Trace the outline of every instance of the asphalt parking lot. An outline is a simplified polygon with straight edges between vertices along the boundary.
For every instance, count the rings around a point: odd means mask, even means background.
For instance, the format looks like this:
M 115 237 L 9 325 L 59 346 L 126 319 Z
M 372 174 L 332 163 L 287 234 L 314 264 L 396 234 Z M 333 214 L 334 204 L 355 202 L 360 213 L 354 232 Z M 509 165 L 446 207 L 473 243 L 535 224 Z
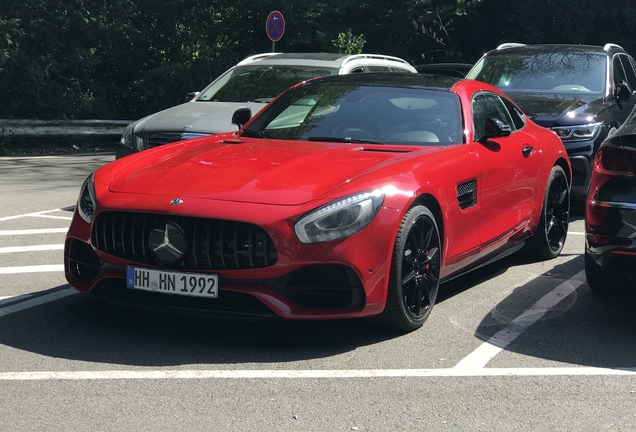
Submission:
M 41 430 L 335 431 L 462 430 L 470 431 L 547 430 L 630 431 L 636 424 L 636 299 L 630 296 L 595 298 L 586 284 L 583 269 L 584 224 L 581 214 L 573 214 L 564 254 L 552 261 L 526 262 L 516 255 L 443 285 L 431 317 L 420 330 L 404 335 L 374 328 L 359 320 L 324 322 L 237 322 L 178 316 L 108 306 L 75 292 L 64 280 L 62 245 L 82 181 L 92 170 L 113 159 L 113 153 L 82 155 L 0 158 L 0 283 L 0 430 L 14 431 Z

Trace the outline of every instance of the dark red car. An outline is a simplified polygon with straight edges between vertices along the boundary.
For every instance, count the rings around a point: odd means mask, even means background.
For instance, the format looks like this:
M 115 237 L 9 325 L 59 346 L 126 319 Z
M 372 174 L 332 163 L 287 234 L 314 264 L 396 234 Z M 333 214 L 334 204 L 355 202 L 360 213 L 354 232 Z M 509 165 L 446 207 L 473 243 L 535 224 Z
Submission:
M 113 301 L 144 307 L 251 318 L 323 319 L 373 317 L 382 325 L 403 330 L 417 329 L 429 317 L 441 283 L 525 246 L 539 260 L 558 256 L 567 236 L 571 170 L 564 147 L 555 134 L 530 122 L 504 94 L 488 84 L 439 76 L 368 74 L 320 78 L 302 83 L 283 93 L 237 132 L 164 146 L 117 160 L 97 170 L 85 181 L 65 244 L 66 279 L 80 291 Z M 246 111 L 238 111 L 234 121 L 241 126 L 246 120 Z
M 636 285 L 636 108 L 619 129 L 611 133 L 600 147 L 594 161 L 590 189 L 586 203 L 586 236 L 585 267 L 588 284 L 595 293 L 604 293 L 623 289 L 634 292 Z

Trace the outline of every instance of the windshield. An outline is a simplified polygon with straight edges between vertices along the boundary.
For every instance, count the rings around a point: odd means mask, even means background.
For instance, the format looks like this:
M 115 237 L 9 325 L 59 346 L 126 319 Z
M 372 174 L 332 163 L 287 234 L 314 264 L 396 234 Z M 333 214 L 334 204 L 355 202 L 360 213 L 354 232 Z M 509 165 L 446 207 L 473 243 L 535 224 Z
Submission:
M 419 145 L 437 145 L 441 143 L 461 143 L 463 139 L 459 97 L 451 92 L 419 89 L 347 85 L 306 85 L 288 91 L 264 110 L 242 134 L 249 136 L 289 140 L 410 144 Z
M 606 79 L 606 56 L 601 53 L 553 52 L 551 53 L 521 54 L 512 53 L 488 55 L 483 58 L 467 76 L 468 79 L 474 79 L 491 84 L 508 93 L 545 93 L 556 94 L 571 93 L 604 94 Z
M 279 66 L 273 65 L 252 65 L 250 66 L 239 66 L 230 70 L 216 80 L 198 96 L 197 101 L 232 102 L 268 102 L 288 88 L 304 80 L 319 76 L 334 75 L 338 73 L 338 68 L 283 65 Z

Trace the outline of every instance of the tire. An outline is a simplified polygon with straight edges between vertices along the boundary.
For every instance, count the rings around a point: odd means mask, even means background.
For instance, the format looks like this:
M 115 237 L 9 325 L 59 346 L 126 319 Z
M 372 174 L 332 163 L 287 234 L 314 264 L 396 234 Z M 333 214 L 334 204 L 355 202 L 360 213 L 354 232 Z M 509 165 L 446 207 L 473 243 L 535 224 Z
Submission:
M 387 300 L 384 311 L 376 319 L 376 323 L 384 327 L 408 332 L 420 328 L 429 316 L 435 303 L 439 288 L 441 261 L 441 239 L 437 223 L 433 214 L 426 206 L 418 205 L 413 207 L 407 212 L 402 221 L 396 237 L 391 264 L 387 296 Z
M 587 282 L 593 293 L 598 296 L 602 296 L 609 293 L 611 290 L 605 281 L 603 269 L 586 253 L 585 256 L 585 271 Z
M 542 260 L 546 260 L 556 258 L 562 251 L 566 240 L 569 221 L 570 201 L 570 192 L 567 177 L 563 169 L 559 166 L 553 166 L 547 185 L 540 218 L 537 228 L 534 234 L 527 242 L 527 252 L 533 259 Z

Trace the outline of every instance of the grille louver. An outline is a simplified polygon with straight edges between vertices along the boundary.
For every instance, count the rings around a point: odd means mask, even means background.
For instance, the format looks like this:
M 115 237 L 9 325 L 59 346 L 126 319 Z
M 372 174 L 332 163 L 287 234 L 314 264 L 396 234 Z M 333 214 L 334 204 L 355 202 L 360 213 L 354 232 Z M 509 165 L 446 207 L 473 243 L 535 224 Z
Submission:
M 456 191 L 458 199 L 460 209 L 464 210 L 475 206 L 477 202 L 477 188 L 476 179 L 468 182 L 461 184 L 457 186 Z
M 149 134 L 146 138 L 147 148 L 153 148 L 162 145 L 170 143 L 179 141 L 183 139 L 181 133 L 157 133 L 153 134 Z
M 92 243 L 99 250 L 117 257 L 147 265 L 177 268 L 188 270 L 209 270 L 261 268 L 274 265 L 279 257 L 271 239 L 263 229 L 255 225 L 238 222 L 179 216 L 150 214 L 130 212 L 101 212 L 97 217 L 93 226 Z M 149 242 L 150 233 L 157 223 L 170 221 L 179 225 L 185 232 L 188 250 L 183 259 L 175 264 L 168 265 L 157 260 L 150 249 Z

